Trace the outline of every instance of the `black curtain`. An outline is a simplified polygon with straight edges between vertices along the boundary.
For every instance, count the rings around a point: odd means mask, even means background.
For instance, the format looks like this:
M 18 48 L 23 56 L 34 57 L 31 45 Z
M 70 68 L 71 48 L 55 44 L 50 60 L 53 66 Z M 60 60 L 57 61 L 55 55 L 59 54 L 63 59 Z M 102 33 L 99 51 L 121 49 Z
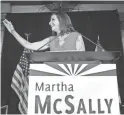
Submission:
M 123 52 L 122 45 L 122 41 L 120 31 L 120 23 L 118 14 L 117 10 L 113 10 L 115 11 L 96 11 L 76 12 L 67 12 L 71 19 L 74 27 L 75 29 L 76 30 L 90 39 L 95 42 L 97 41 L 98 35 L 99 35 L 101 45 L 102 45 L 105 50 L 110 51 L 119 51 Z M 43 39 L 49 36 L 51 36 L 51 31 L 48 22 L 50 21 L 50 17 L 51 13 L 24 13 L 26 14 L 20 13 L 21 14 L 13 13 L 15 14 L 8 13 L 10 14 L 7 14 L 6 18 L 12 22 L 14 26 L 16 31 L 23 37 L 26 39 L 26 37 L 24 33 L 32 33 L 29 37 L 29 41 L 32 42 L 38 41 Z M 2 56 L 2 84 L 2 90 L 1 94 L 2 98 L 2 105 L 8 104 L 10 102 L 9 100 L 9 96 L 11 92 L 11 84 L 12 76 L 23 50 L 23 48 L 13 37 L 5 28 L 5 34 L 3 43 Z M 118 80 L 121 97 L 121 98 L 124 103 L 124 99 L 123 86 L 124 86 L 123 79 L 124 72 L 122 71 L 124 70 L 123 65 L 123 54 L 117 64 L 118 68 Z M 86 48 L 86 51 L 94 51 L 96 46 L 84 38 L 83 37 Z

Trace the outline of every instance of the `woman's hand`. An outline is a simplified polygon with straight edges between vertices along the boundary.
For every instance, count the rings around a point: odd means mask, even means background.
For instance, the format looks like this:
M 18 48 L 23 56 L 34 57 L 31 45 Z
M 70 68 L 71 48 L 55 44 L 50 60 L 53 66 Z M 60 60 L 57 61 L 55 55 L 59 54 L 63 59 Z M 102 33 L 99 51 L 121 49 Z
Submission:
M 14 31 L 14 28 L 11 22 L 6 19 L 3 21 L 3 22 L 8 31 L 11 33 Z

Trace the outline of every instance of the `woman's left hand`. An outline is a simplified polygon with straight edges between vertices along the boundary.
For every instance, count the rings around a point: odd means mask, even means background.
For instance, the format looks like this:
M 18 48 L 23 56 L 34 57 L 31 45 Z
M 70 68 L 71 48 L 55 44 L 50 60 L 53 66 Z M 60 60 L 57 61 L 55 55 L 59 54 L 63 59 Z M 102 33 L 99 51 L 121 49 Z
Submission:
M 3 21 L 3 22 L 5 26 L 10 33 L 12 33 L 13 30 L 14 32 L 14 28 L 11 22 L 6 19 Z

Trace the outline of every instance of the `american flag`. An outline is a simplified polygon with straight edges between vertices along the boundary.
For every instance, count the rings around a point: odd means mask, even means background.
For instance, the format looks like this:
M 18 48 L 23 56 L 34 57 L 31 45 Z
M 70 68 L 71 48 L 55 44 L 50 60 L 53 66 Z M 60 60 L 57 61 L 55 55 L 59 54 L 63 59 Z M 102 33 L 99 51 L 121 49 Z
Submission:
M 29 81 L 28 77 L 29 73 L 29 65 L 28 60 L 26 56 L 26 53 L 34 52 L 33 51 L 26 49 L 24 49 L 24 50 L 20 58 L 20 59 L 19 63 L 18 63 L 15 71 L 13 75 L 12 80 L 11 86 L 18 96 L 20 101 L 18 106 L 19 110 L 22 114 L 26 114 L 27 113 L 28 103 L 28 87 Z

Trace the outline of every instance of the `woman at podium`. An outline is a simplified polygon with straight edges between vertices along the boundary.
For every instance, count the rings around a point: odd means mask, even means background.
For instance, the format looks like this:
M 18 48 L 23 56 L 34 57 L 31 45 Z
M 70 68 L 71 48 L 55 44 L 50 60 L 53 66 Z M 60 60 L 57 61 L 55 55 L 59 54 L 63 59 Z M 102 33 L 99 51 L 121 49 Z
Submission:
M 82 38 L 81 34 L 76 31 L 75 30 L 71 22 L 70 18 L 66 13 L 62 12 L 55 12 L 57 13 L 53 13 L 51 16 L 49 24 L 51 28 L 52 32 L 52 36 L 45 38 L 44 40 L 32 43 L 29 42 L 20 36 L 16 31 L 13 26 L 11 22 L 6 19 L 3 22 L 5 26 L 8 30 L 20 44 L 24 47 L 28 49 L 37 51 L 42 50 L 46 50 L 44 49 L 50 48 L 50 51 L 85 51 L 85 47 L 84 42 Z

